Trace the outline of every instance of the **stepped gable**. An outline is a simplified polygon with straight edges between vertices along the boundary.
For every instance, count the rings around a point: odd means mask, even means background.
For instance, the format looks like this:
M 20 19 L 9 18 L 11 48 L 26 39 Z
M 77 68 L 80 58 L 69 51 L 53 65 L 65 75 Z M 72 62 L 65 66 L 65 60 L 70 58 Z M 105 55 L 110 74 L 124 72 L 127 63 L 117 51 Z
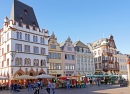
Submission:
M 11 12 L 10 19 L 11 20 L 21 23 L 23 23 L 27 25 L 34 26 L 38 28 L 39 28 L 39 26 L 34 12 L 33 8 L 23 3 L 18 0 L 14 0 L 14 3 L 13 3 Z

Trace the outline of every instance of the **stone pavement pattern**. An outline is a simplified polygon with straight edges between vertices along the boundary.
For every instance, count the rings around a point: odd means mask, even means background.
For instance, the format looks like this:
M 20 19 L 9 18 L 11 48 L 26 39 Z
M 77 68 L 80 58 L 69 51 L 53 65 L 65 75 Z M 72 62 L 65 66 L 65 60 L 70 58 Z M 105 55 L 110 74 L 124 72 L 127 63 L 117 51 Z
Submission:
M 58 89 L 54 90 L 57 92 L 54 94 L 130 94 L 130 87 L 120 87 L 117 85 L 102 85 L 99 87 L 96 85 L 92 86 L 88 86 L 87 88 L 80 88 L 78 89 L 76 88 L 68 90 L 64 89 Z M 22 89 L 21 92 L 19 92 L 13 93 L 8 90 L 6 91 L 7 90 L 1 91 L 0 90 L 0 94 L 34 94 L 34 93 L 33 89 L 32 91 L 28 91 L 27 89 Z M 40 94 L 48 94 L 45 89 L 45 88 L 42 90 L 40 90 Z

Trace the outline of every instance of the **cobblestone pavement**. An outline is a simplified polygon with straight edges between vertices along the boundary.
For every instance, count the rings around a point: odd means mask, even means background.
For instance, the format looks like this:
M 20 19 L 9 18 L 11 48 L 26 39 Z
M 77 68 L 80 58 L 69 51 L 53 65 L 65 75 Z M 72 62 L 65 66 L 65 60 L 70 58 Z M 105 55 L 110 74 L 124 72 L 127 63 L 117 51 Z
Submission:
M 130 94 L 130 87 L 119 87 L 119 85 L 102 85 L 98 87 L 99 86 L 95 85 L 93 86 L 89 86 L 86 88 L 75 88 L 68 90 L 60 88 L 61 89 L 56 89 L 55 91 L 56 93 L 54 94 Z M 0 94 L 34 94 L 34 93 L 33 89 L 32 91 L 28 91 L 27 89 L 22 89 L 20 90 L 22 91 L 13 93 L 8 90 L 6 90 L 0 91 Z M 42 91 L 41 89 L 39 94 L 47 94 L 46 89 L 45 91 L 45 87 Z M 52 92 L 50 93 L 52 94 Z

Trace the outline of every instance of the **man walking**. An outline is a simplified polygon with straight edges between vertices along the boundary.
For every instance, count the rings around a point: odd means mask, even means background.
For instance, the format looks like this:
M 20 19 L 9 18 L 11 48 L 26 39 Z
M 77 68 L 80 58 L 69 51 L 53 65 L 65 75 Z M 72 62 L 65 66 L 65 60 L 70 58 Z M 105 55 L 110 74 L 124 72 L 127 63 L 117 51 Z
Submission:
M 51 86 L 52 90 L 52 94 L 55 94 L 55 82 L 53 80 Z

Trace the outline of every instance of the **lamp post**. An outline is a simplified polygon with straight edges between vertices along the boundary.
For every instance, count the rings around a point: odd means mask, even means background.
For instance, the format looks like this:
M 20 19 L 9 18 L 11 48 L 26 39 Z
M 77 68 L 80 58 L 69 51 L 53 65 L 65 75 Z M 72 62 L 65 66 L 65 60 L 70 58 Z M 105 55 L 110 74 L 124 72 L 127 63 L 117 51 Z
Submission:
M 128 77 L 128 86 L 130 86 L 130 56 L 128 56 L 127 61 L 127 65 Z

